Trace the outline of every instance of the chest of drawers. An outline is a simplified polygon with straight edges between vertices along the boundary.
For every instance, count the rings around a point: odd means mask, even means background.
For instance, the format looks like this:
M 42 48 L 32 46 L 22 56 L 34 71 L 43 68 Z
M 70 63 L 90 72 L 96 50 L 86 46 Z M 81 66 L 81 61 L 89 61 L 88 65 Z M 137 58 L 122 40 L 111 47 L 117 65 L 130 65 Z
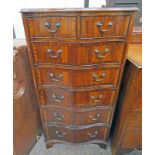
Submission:
M 119 89 L 120 82 L 124 65 L 128 43 L 132 28 L 134 16 L 137 10 L 136 8 L 126 8 L 122 9 L 114 8 L 98 9 L 27 9 L 21 10 L 29 52 L 29 56 L 39 105 L 44 130 L 45 140 L 47 147 L 51 147 L 55 143 L 67 143 L 71 144 L 88 143 L 94 143 L 106 145 L 108 138 Z

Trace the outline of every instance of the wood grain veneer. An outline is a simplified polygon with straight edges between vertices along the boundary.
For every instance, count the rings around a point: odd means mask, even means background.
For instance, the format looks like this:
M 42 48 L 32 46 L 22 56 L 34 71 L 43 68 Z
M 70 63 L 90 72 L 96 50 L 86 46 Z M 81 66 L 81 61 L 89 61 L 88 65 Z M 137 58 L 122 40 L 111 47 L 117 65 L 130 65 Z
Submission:
M 123 74 L 123 79 L 120 93 L 116 112 L 114 125 L 113 130 L 114 131 L 112 143 L 112 149 L 113 155 L 119 155 L 130 151 L 134 149 L 142 149 L 142 45 L 140 44 L 130 44 L 128 53 L 127 58 L 124 75 Z
M 29 59 L 30 59 L 34 82 L 40 107 L 42 119 L 44 127 L 45 140 L 47 147 L 51 147 L 54 143 L 97 143 L 101 146 L 106 145 L 112 121 L 119 89 L 122 74 L 126 57 L 128 44 L 131 35 L 134 18 L 137 8 L 104 8 L 96 9 L 25 9 L 21 10 L 29 52 Z
M 30 65 L 28 57 L 28 49 L 27 49 L 25 40 L 21 40 L 15 39 L 13 41 L 13 55 L 14 57 L 13 66 L 13 96 L 13 142 L 14 154 L 17 155 L 26 155 L 30 152 L 32 147 L 34 146 L 37 141 L 37 137 L 41 135 L 42 131 L 41 128 L 41 121 L 39 115 L 39 105 L 38 107 L 32 76 L 30 68 Z

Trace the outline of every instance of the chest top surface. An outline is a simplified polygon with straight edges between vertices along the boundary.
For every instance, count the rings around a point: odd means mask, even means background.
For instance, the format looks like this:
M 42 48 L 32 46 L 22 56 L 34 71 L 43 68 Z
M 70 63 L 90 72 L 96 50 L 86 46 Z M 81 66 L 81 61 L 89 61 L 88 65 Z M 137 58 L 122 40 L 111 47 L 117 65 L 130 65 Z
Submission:
M 138 67 L 138 68 L 142 68 L 142 44 L 130 44 L 129 47 L 127 56 L 128 60 Z

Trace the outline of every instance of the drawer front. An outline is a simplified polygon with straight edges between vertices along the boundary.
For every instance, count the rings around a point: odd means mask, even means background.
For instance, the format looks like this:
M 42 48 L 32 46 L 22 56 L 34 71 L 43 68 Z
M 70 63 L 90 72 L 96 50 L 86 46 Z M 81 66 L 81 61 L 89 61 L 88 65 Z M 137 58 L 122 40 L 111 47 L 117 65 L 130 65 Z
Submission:
M 108 124 L 110 123 L 111 115 L 111 110 L 107 110 L 103 109 L 92 110 L 82 111 L 82 109 L 81 108 L 78 112 L 75 110 L 70 110 L 58 107 L 57 107 L 51 106 L 53 107 L 48 107 L 42 108 L 43 113 L 44 117 L 45 123 L 53 123 L 51 122 L 59 123 L 67 125 L 79 126 L 80 125 L 88 125 L 96 123 L 104 123 Z
M 142 133 L 140 132 L 127 132 L 124 137 L 124 139 L 123 139 L 121 148 L 124 149 L 131 149 L 136 148 L 139 149 L 137 148 L 141 149 L 142 147 Z
M 130 16 L 100 16 L 92 17 L 89 16 L 85 17 L 81 17 L 81 38 L 94 38 L 111 37 L 126 37 L 128 32 L 128 27 L 130 19 Z
M 57 38 L 76 38 L 76 17 L 59 17 L 53 16 L 55 17 L 44 17 L 28 18 L 28 20 L 30 31 L 31 38 L 40 37 Z
M 78 143 L 85 142 L 98 139 L 98 140 L 102 140 L 106 141 L 108 130 L 108 128 L 100 127 L 93 127 L 85 129 L 72 129 L 59 126 L 49 126 L 44 128 L 45 131 L 45 135 L 48 141 L 49 140 L 56 139 L 72 143 Z
M 64 107 L 69 108 L 73 107 L 76 108 L 84 108 L 100 106 L 108 106 L 112 107 L 114 103 L 114 99 L 116 94 L 116 90 L 114 89 L 98 89 L 92 90 L 76 91 L 72 91 L 68 89 L 64 89 L 53 87 L 49 87 L 51 88 L 47 88 L 39 90 L 39 96 L 41 104 L 41 105 L 45 106 L 48 105 L 52 105 Z M 41 94 L 43 94 L 43 98 L 42 96 Z
M 130 116 L 129 120 L 128 129 L 130 131 L 142 131 L 142 115 L 143 114 L 139 113 L 134 112 L 136 113 L 133 112 Z
M 36 75 L 37 75 L 38 86 L 39 85 L 53 85 L 67 87 L 75 87 L 90 86 L 94 86 L 103 84 L 104 85 L 117 86 L 119 75 L 120 69 L 118 68 L 104 68 L 100 69 L 98 68 L 94 69 L 80 70 L 63 69 L 61 68 L 51 67 L 49 68 L 43 68 L 37 69 Z
M 35 64 L 50 63 L 54 64 L 71 65 L 87 65 L 105 63 L 110 63 L 121 64 L 123 56 L 125 44 L 124 42 L 118 42 L 108 41 L 110 42 L 92 43 L 84 43 L 86 44 L 80 43 L 57 43 L 53 42 L 39 43 L 33 43 L 32 45 L 34 57 Z

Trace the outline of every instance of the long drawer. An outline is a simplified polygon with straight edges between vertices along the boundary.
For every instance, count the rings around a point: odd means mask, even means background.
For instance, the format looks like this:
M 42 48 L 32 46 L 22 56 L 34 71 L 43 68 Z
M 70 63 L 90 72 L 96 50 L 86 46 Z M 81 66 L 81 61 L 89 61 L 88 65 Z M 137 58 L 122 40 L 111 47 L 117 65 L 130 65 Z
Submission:
M 43 88 L 39 90 L 38 90 L 40 101 L 42 106 L 49 106 L 53 105 L 58 106 L 69 108 L 84 108 L 100 106 L 106 106 L 113 107 L 115 95 L 116 95 L 116 89 L 108 88 L 102 88 L 94 89 L 94 90 L 86 88 L 78 91 L 79 90 L 74 91 L 69 89 L 65 89 L 54 87 L 50 87 L 46 88 Z
M 112 111 L 110 110 L 99 108 L 101 109 L 96 109 L 94 108 L 93 110 L 91 109 L 84 110 L 80 109 L 81 110 L 74 109 L 70 109 L 59 107 L 51 106 L 53 107 L 46 107 L 42 108 L 42 109 L 44 120 L 46 124 L 53 123 L 58 123 L 68 125 L 78 126 L 81 125 L 88 125 L 96 123 L 103 123 L 109 125 L 110 123 L 110 122 Z
M 86 142 L 94 140 L 99 140 L 106 141 L 107 136 L 108 128 L 106 128 L 98 126 L 93 127 L 84 129 L 72 129 L 65 127 L 59 126 L 55 125 L 57 126 L 48 126 L 44 127 L 45 135 L 46 139 L 49 140 L 55 140 L 55 139 L 64 141 L 72 143 L 77 143 Z
M 122 61 L 124 49 L 125 47 L 125 42 L 115 41 L 106 41 L 108 42 L 102 42 L 96 43 L 90 42 L 92 43 L 64 43 L 58 42 L 60 43 L 54 42 L 44 42 L 32 43 L 33 52 L 34 54 L 34 58 L 35 64 L 44 64 L 46 63 L 51 64 L 70 65 L 83 65 L 100 64 L 102 63 L 107 64 L 111 64 L 111 63 L 120 65 Z
M 89 86 L 104 85 L 117 86 L 120 70 L 119 68 L 98 68 L 78 70 L 74 69 L 67 69 L 56 67 L 50 66 L 52 67 L 37 68 L 36 73 L 38 85 L 55 85 L 65 87 L 82 87 Z

